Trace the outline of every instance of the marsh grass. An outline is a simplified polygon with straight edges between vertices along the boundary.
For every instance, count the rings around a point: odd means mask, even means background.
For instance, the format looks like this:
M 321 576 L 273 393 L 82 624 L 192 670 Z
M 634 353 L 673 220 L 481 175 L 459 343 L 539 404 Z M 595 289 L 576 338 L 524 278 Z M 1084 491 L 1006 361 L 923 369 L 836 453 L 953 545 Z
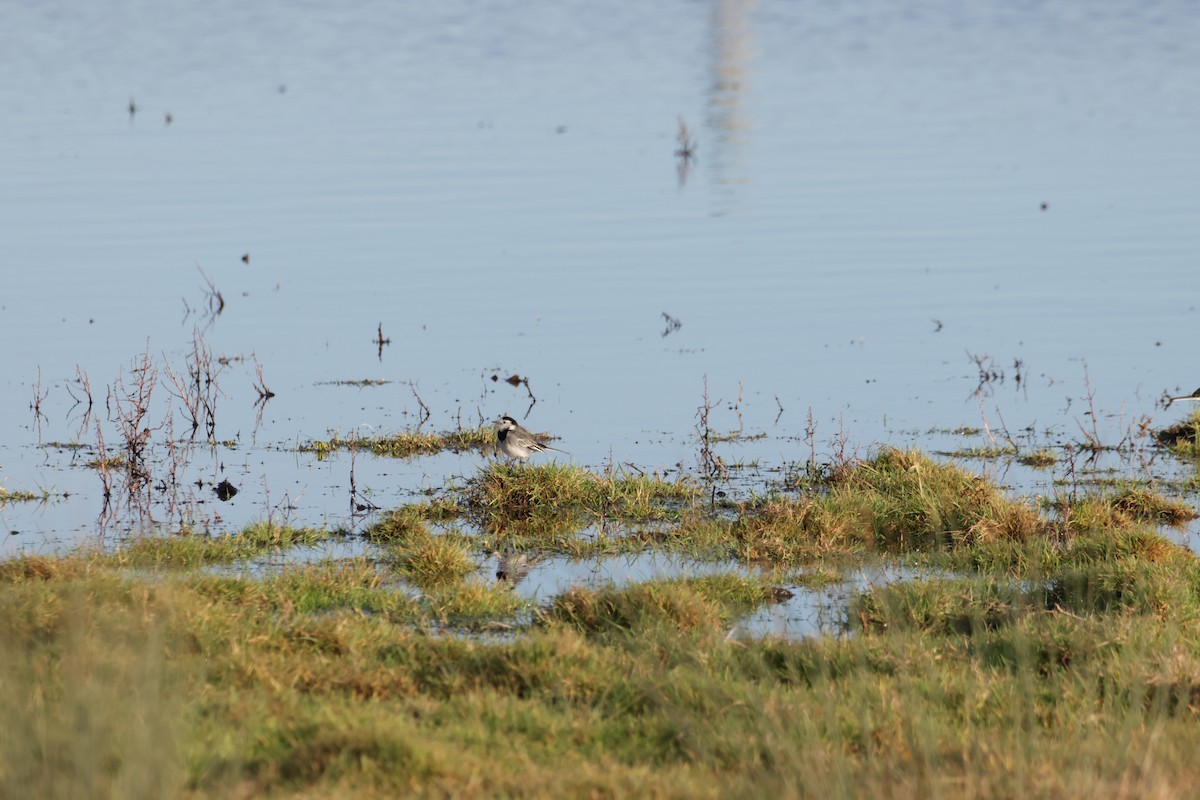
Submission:
M 1073 543 L 1064 565 L 1110 569 L 1128 561 L 1140 584 L 1175 602 L 1092 603 L 1085 586 L 1046 589 L 1046 603 L 1015 583 L 984 577 L 882 587 L 864 597 L 862 633 L 847 639 L 729 641 L 728 621 L 765 600 L 766 584 L 735 575 L 564 593 L 517 639 L 428 636 L 418 620 L 478 629 L 519 605 L 508 592 L 464 580 L 415 602 L 388 588 L 389 576 L 367 561 L 314 565 L 259 582 L 179 573 L 154 582 L 124 578 L 101 556 L 80 556 L 36 579 L 6 572 L 0 598 L 1 692 L 0 785 L 8 796 L 386 796 L 428 794 L 476 797 L 652 794 L 665 797 L 793 795 L 1145 797 L 1186 795 L 1200 776 L 1193 756 L 1199 671 L 1195 559 L 1163 552 L 1146 536 L 1095 536 Z
M 494 437 L 494 429 L 481 427 L 477 428 L 432 433 L 417 431 L 407 431 L 385 436 L 372 436 L 345 438 L 335 435 L 326 440 L 315 440 L 301 444 L 299 452 L 314 452 L 319 459 L 325 459 L 338 450 L 355 449 L 386 457 L 403 458 L 434 454 L 445 451 L 459 452 L 491 445 Z
M 655 476 L 611 470 L 599 475 L 577 466 L 552 462 L 534 465 L 495 462 L 467 481 L 463 488 L 461 503 L 470 521 L 488 534 L 491 547 L 537 548 L 574 556 L 628 551 L 644 548 L 645 543 L 618 533 L 611 537 L 606 533 L 622 527 L 626 534 L 637 525 L 681 520 L 683 514 L 698 503 L 702 492 L 688 480 L 667 481 Z M 579 536 L 586 528 L 601 533 L 587 539 Z
M 166 620 L 171 611 L 152 590 L 114 580 L 110 574 L 95 574 L 80 582 L 79 572 L 70 569 L 53 571 L 65 581 L 9 584 L 0 593 L 0 753 L 0 797 L 170 797 L 182 790 L 186 776 L 180 753 L 180 715 L 186 704 L 184 689 L 190 670 L 170 661 Z
M 1047 518 L 986 480 L 913 452 L 884 450 L 795 497 L 769 497 L 713 513 L 687 493 L 556 468 L 494 466 L 462 488 L 460 501 L 399 508 L 369 533 L 381 557 L 322 562 L 256 578 L 185 569 L 303 543 L 311 534 L 267 525 L 230 539 L 182 536 L 114 552 L 25 557 L 0 564 L 0 796 L 133 797 L 653 796 L 658 797 L 1173 797 L 1190 795 L 1200 780 L 1194 745 L 1200 723 L 1200 572 L 1195 555 L 1153 530 L 1175 512 L 1134 487 L 1082 498 Z M 653 522 L 632 544 L 753 561 L 775 570 L 762 579 L 735 574 L 569 590 L 535 608 L 505 586 L 473 576 L 476 540 L 442 526 L 460 506 L 471 516 L 510 525 L 630 510 Z M 940 566 L 947 576 L 871 587 L 852 606 L 853 634 L 797 640 L 729 638 L 734 621 L 771 600 L 774 577 L 802 570 L 817 582 L 836 578 L 838 559 L 883 549 Z

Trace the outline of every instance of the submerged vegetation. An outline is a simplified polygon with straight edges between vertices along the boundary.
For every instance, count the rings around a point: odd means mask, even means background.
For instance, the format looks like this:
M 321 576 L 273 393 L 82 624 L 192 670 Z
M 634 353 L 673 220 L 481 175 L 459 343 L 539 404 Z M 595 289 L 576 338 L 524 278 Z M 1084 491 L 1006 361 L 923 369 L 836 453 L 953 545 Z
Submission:
M 320 458 L 325 458 L 338 450 L 360 450 L 382 456 L 401 458 L 433 454 L 444 451 L 458 452 L 490 445 L 494 437 L 494 430 L 485 427 L 434 433 L 409 431 L 383 436 L 370 436 L 345 438 L 335 434 L 326 440 L 314 440 L 300 445 L 300 452 L 313 452 Z
M 363 533 L 370 555 L 256 572 L 219 567 L 349 534 L 261 523 L 229 537 L 188 534 L 138 540 L 108 551 L 16 558 L 0 565 L 0 796 L 377 797 L 422 796 L 945 796 L 1166 797 L 1188 793 L 1200 777 L 1193 755 L 1200 683 L 1200 567 L 1195 556 L 1156 531 L 1195 516 L 1189 505 L 1133 483 L 1037 502 L 1011 498 L 990 480 L 913 451 L 883 450 L 824 472 L 800 491 L 718 504 L 694 481 L 551 464 L 492 464 L 442 496 L 386 513 Z M 667 550 L 744 565 L 743 571 L 571 588 L 534 600 L 514 589 L 508 567 L 494 579 L 480 566 L 500 546 L 529 562 L 561 553 Z M 800 640 L 739 635 L 737 621 L 796 592 L 838 580 L 838 564 L 881 557 L 933 566 L 923 578 L 868 586 L 852 599 L 841 630 Z
M 26 490 L 10 490 L 0 485 L 0 508 L 7 503 L 42 501 L 50 499 L 50 493 L 46 491 L 35 492 Z

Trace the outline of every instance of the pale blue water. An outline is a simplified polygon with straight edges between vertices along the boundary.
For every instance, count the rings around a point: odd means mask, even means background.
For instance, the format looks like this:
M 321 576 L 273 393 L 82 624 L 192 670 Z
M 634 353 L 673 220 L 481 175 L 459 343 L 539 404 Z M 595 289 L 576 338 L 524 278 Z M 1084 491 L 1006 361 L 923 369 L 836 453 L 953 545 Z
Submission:
M 220 505 L 202 485 L 188 514 L 218 530 L 275 513 L 310 525 L 348 522 L 349 458 L 320 462 L 290 448 L 333 430 L 395 431 L 414 424 L 414 381 L 437 430 L 527 410 L 526 390 L 488 380 L 493 373 L 527 375 L 537 400 L 525 424 L 555 433 L 577 462 L 696 467 L 695 414 L 707 375 L 717 428 L 744 426 L 767 438 L 723 449 L 724 457 L 775 465 L 806 457 L 805 416 L 811 407 L 821 453 L 841 428 L 853 445 L 959 446 L 926 430 L 1002 419 L 1014 434 L 1029 426 L 1053 442 L 1080 438 L 1087 366 L 1104 439 L 1115 442 L 1138 415 L 1160 424 L 1185 413 L 1154 406 L 1164 389 L 1190 392 L 1200 381 L 1193 362 L 1200 255 L 1200 16 L 1189 3 L 775 3 L 311 4 L 275 9 L 220 2 L 6 3 L 0 28 L 0 364 L 0 486 L 70 493 L 51 503 L 0 508 L 1 550 L 56 548 L 94 533 L 102 506 L 98 476 L 38 442 L 95 440 L 66 391 L 80 365 L 99 394 L 143 349 L 179 370 L 198 325 L 214 353 L 234 358 L 220 377 L 216 438 L 237 444 L 195 455 L 187 478 L 230 479 L 243 491 Z M 473 471 L 481 459 L 468 453 L 407 461 L 355 460 L 357 486 L 385 508 Z M 990 355 L 1009 378 L 980 402 L 970 355 Z M 681 182 L 675 138 L 681 116 L 699 141 L 698 157 Z M 1016 491 L 1054 492 L 1053 473 L 1004 472 Z M 255 429 L 253 354 L 275 393 Z M 227 300 L 222 315 L 205 323 L 203 282 L 198 264 Z M 30 409 L 40 368 L 47 394 L 40 431 Z M 393 381 L 370 389 L 325 384 L 367 377 Z M 391 341 L 379 358 L 373 340 L 380 322 Z M 1013 360 L 1022 359 L 1029 380 L 1015 386 Z M 160 387 L 152 417 L 164 418 L 167 393 Z M 683 322 L 665 338 L 663 311 Z

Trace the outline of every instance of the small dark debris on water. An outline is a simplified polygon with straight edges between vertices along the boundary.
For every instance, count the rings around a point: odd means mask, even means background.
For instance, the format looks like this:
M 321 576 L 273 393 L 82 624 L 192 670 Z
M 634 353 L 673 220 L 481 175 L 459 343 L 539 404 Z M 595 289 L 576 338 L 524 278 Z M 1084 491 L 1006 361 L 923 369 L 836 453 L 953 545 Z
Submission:
M 938 319 L 933 319 L 932 321 L 935 325 L 934 333 L 940 332 L 943 329 L 944 325 L 942 321 Z
M 130 98 L 128 106 L 128 112 L 131 119 L 137 114 L 138 108 L 133 98 Z
M 385 337 L 382 330 L 382 322 L 378 322 L 377 338 L 372 342 L 377 345 L 377 356 L 380 362 L 382 361 L 382 355 L 385 345 L 390 345 L 391 342 L 390 337 Z
M 250 254 L 247 252 L 240 257 L 243 263 L 248 265 L 250 262 Z
M 14 529 L 15 530 L 10 530 L 9 534 L 15 536 L 15 535 L 19 535 L 19 531 Z
M 238 489 L 230 483 L 227 479 L 224 479 L 214 487 L 214 491 L 220 501 L 224 502 L 230 500 L 238 493 Z
M 519 375 L 513 374 L 504 380 L 511 385 L 515 387 L 521 385 L 522 379 Z
M 1040 210 L 1043 211 L 1047 211 L 1048 209 L 1048 203 L 1044 201 L 1040 204 Z
M 698 143 L 693 136 L 686 122 L 681 116 L 679 119 L 679 126 L 676 138 L 678 147 L 675 151 L 675 156 L 686 162 L 691 161 L 695 156 L 698 149 Z
M 173 121 L 173 115 L 168 110 L 164 115 L 164 121 L 167 126 L 171 125 Z
M 666 326 L 661 335 L 664 338 L 681 328 L 682 324 L 681 320 L 673 317 L 666 312 L 662 312 L 661 316 L 665 320 Z

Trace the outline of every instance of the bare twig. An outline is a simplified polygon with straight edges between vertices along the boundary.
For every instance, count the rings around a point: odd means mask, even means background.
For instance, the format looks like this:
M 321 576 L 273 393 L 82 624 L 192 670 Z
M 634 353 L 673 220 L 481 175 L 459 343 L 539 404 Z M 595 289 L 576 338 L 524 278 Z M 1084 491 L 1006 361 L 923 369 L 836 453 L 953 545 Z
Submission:
M 196 266 L 206 284 L 206 297 L 208 301 L 208 310 L 213 317 L 220 315 L 225 307 L 225 301 L 220 291 L 216 288 L 214 283 L 201 267 L 198 263 Z
M 1001 425 L 1000 431 L 1010 447 L 1014 451 L 1020 451 L 1017 443 L 1009 433 L 1006 423 L 998 406 L 994 408 Z
M 982 396 L 979 400 L 979 409 L 984 430 L 990 441 L 994 447 L 997 443 L 996 438 L 992 432 L 985 413 Z
M 844 417 L 839 415 L 839 431 L 830 442 L 832 451 L 831 475 L 844 475 L 852 468 L 855 454 L 848 454 L 848 434 L 845 429 Z
M 419 405 L 420 418 L 417 424 L 418 428 L 426 422 L 432 416 L 429 408 L 424 402 L 418 393 L 415 382 L 409 382 L 410 388 Z
M 996 367 L 994 359 L 988 354 L 975 355 L 967 351 L 968 358 L 975 364 L 978 371 L 978 383 L 973 395 L 991 395 L 993 383 L 1002 383 L 1004 379 L 1004 372 Z
M 131 363 L 128 382 L 123 370 L 109 389 L 108 405 L 111 411 L 110 420 L 115 423 L 123 439 L 127 471 L 131 479 L 131 489 L 138 487 L 149 477 L 145 464 L 145 450 L 150 441 L 151 429 L 147 422 L 152 396 L 157 383 L 157 371 L 151 358 L 148 340 L 146 351 Z
M 1103 446 L 1099 432 L 1094 400 L 1095 392 L 1091 385 L 1087 367 L 1085 363 L 1084 367 L 1085 373 L 1084 377 L 1088 410 L 1083 415 L 1091 417 L 1091 431 L 1089 432 L 1077 417 L 1076 421 L 1086 441 L 1086 446 L 1095 451 L 1101 450 Z
M 34 395 L 33 400 L 30 404 L 30 409 L 34 412 L 35 424 L 38 434 L 39 442 L 41 439 L 41 425 L 43 418 L 48 422 L 48 418 L 42 412 L 41 405 L 48 395 L 48 389 L 43 390 L 41 370 L 39 365 L 37 383 L 34 388 Z
M 709 483 L 710 493 L 710 507 L 715 505 L 715 499 L 717 492 L 717 482 L 728 477 L 728 471 L 723 461 L 713 450 L 714 434 L 709 421 L 709 417 L 714 405 L 719 405 L 720 401 L 715 404 L 711 402 L 709 397 L 707 376 L 704 376 L 703 403 L 697 410 L 698 423 L 696 429 L 700 439 L 700 467 L 704 480 Z
M 693 136 L 686 122 L 681 116 L 679 119 L 679 125 L 676 138 L 678 147 L 674 153 L 677 157 L 686 162 L 695 158 L 699 146 L 697 141 Z
M 275 393 L 266 387 L 263 377 L 262 365 L 258 360 L 255 353 L 252 353 L 252 358 L 255 364 L 256 380 L 254 387 L 258 395 L 258 401 L 263 403 L 276 395 Z
M 112 480 L 109 461 L 102 426 L 98 418 L 95 425 L 97 440 L 97 459 L 96 466 L 101 478 L 103 495 L 105 502 L 105 508 L 101 515 L 104 516 L 108 506 L 108 500 L 112 494 Z
M 86 399 L 86 404 L 76 437 L 82 439 L 86 431 L 90 428 L 92 411 L 94 403 L 93 396 L 88 375 L 78 364 L 76 367 L 77 379 L 83 394 L 82 400 L 70 391 L 69 384 L 67 390 L 78 407 Z

